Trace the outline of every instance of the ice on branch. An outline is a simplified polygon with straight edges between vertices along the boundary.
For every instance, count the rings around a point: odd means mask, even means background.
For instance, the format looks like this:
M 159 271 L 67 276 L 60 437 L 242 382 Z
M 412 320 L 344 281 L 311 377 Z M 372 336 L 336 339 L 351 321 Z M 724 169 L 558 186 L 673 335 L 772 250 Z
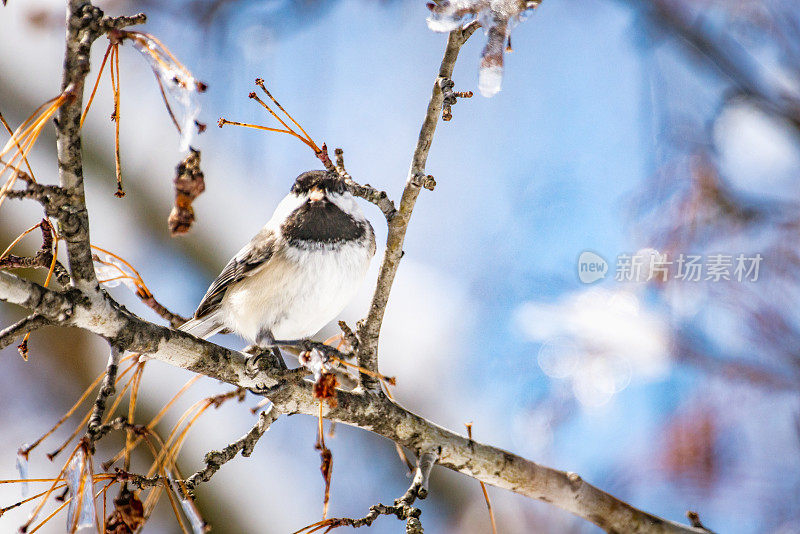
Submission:
M 427 5 L 431 12 L 427 20 L 428 28 L 436 32 L 449 32 L 461 27 L 475 19 L 480 10 L 488 8 L 490 3 L 488 0 L 481 1 L 475 0 L 443 0 L 436 2 L 431 2 Z
M 180 502 L 181 506 L 191 525 L 193 534 L 205 534 L 208 530 L 207 525 L 200 515 L 199 512 L 192 501 L 185 497 L 181 497 Z
M 331 371 L 330 361 L 328 360 L 323 352 L 318 350 L 312 350 L 304 353 L 300 359 L 300 363 L 310 371 L 313 373 L 314 379 L 315 381 L 319 381 L 323 373 L 326 373 Z
M 66 482 L 68 487 L 70 499 L 67 516 L 67 532 L 76 532 L 86 528 L 94 528 L 96 520 L 96 515 L 92 476 L 88 464 L 88 459 L 83 449 L 79 449 L 73 457 L 65 473 Z
M 435 0 L 427 4 L 431 12 L 427 22 L 429 29 L 438 32 L 450 32 L 477 20 L 487 33 L 487 41 L 481 56 L 478 87 L 483 96 L 490 97 L 501 90 L 504 65 L 504 52 L 510 49 L 510 34 L 515 25 L 526 18 L 529 13 L 540 4 L 541 0 Z
M 123 264 L 120 261 L 108 254 L 101 253 L 94 255 L 95 265 L 95 272 L 100 283 L 107 287 L 117 287 L 122 283 L 133 292 L 137 293 L 139 288 L 137 278 L 130 274 Z
M 195 78 L 187 68 L 179 62 L 165 46 L 157 39 L 149 34 L 138 32 L 126 32 L 126 37 L 132 40 L 134 47 L 146 58 L 154 73 L 161 89 L 163 98 L 172 119 L 181 136 L 179 151 L 184 152 L 188 149 L 192 139 L 200 109 L 198 93 L 206 91 L 206 85 Z M 177 104 L 177 116 L 170 105 L 170 100 Z
M 204 534 L 210 531 L 210 528 L 202 518 L 197 508 L 192 500 L 185 495 L 186 489 L 183 484 L 176 481 L 172 474 L 168 472 L 168 490 L 176 494 L 180 503 L 182 509 L 190 524 L 193 534 Z M 178 490 L 179 485 L 181 489 Z
M 29 485 L 27 481 L 29 477 L 29 463 L 27 454 L 21 452 L 29 446 L 26 443 L 20 450 L 17 455 L 16 462 L 16 467 L 19 475 L 19 479 L 26 481 L 21 483 L 21 493 L 23 499 L 27 497 L 29 492 Z

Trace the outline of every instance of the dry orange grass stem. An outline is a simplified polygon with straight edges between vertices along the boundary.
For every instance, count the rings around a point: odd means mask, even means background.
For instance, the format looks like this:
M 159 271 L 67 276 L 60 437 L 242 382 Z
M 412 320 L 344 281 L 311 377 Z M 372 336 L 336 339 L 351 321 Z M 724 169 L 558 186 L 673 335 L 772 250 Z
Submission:
M 11 133 L 11 137 L 0 151 L 0 179 L 10 168 L 13 172 L 0 188 L 0 207 L 2 204 L 8 191 L 10 191 L 20 174 L 19 163 L 23 161 L 27 164 L 27 157 L 35 144 L 44 127 L 50 119 L 61 106 L 65 102 L 72 97 L 72 85 L 55 98 L 49 100 L 40 106 L 15 130 Z M 7 123 L 3 120 L 4 125 L 9 129 Z M 2 158 L 8 158 L 5 163 Z M 6 156 L 10 153 L 10 158 Z
M 119 59 L 119 45 L 121 40 L 112 33 L 108 35 L 110 43 L 103 58 L 96 80 L 89 98 L 80 120 L 80 125 L 82 127 L 89 110 L 94 100 L 106 63 L 111 63 L 109 67 L 114 106 L 111 119 L 115 124 L 115 173 L 117 184 L 117 190 L 114 195 L 120 198 L 125 195 L 122 184 L 120 150 L 119 126 L 120 122 L 120 82 Z
M 295 127 L 290 126 L 284 119 L 254 92 L 249 93 L 249 97 L 257 102 L 268 111 L 270 115 L 276 119 L 283 128 L 277 128 L 234 121 L 223 118 L 219 118 L 218 125 L 220 128 L 229 124 L 262 130 L 271 132 L 288 134 L 296 138 L 313 150 L 315 154 L 323 163 L 328 170 L 336 170 L 327 154 L 327 146 L 323 143 L 322 147 L 318 146 L 306 131 L 285 109 L 275 98 L 266 87 L 263 79 L 256 78 L 255 83 L 265 94 L 277 108 L 281 112 L 285 115 Z

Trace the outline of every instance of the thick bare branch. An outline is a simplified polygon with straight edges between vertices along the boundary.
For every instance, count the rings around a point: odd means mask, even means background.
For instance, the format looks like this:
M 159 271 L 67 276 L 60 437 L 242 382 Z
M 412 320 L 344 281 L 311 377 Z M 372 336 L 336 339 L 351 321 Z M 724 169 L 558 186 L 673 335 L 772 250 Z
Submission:
M 60 186 L 71 194 L 72 201 L 67 208 L 58 211 L 59 231 L 67 246 L 68 265 L 73 286 L 95 293 L 99 290 L 93 264 L 90 244 L 88 216 L 84 195 L 80 121 L 83 108 L 83 93 L 85 80 L 90 68 L 90 53 L 92 43 L 105 32 L 144 22 L 147 18 L 142 14 L 131 17 L 104 18 L 101 10 L 85 0 L 69 0 L 66 29 L 66 46 L 62 79 L 62 90 L 70 96 L 59 109 L 56 121 L 57 151 Z
M 85 202 L 81 146 L 80 121 L 82 110 L 84 82 L 90 68 L 89 57 L 92 44 L 99 34 L 99 27 L 103 12 L 82 0 L 68 0 L 66 47 L 61 90 L 70 92 L 70 99 L 60 107 L 57 118 L 57 148 L 60 186 L 72 194 L 74 198 L 68 210 L 59 210 L 59 232 L 66 242 L 69 269 L 74 287 L 97 292 L 99 288 L 95 276 L 90 245 L 88 218 Z
M 577 475 L 542 466 L 503 450 L 474 441 L 445 429 L 403 408 L 379 393 L 362 390 L 350 392 L 338 390 L 335 409 L 324 403 L 323 417 L 370 431 L 416 451 L 437 451 L 440 465 L 489 484 L 553 504 L 588 520 L 610 531 L 638 533 L 703 533 L 704 531 L 667 521 L 637 509 L 585 482 Z M 75 289 L 59 294 L 0 270 L 0 299 L 25 306 L 62 325 L 81 327 L 104 337 L 116 345 L 132 351 L 147 353 L 150 358 L 245 388 L 272 389 L 271 399 L 279 413 L 318 416 L 319 405 L 310 382 L 284 383 L 279 373 L 263 371 L 254 376 L 249 372 L 245 355 L 193 337 L 188 334 L 143 321 L 109 299 L 101 302 L 89 300 Z
M 276 373 L 270 374 L 262 370 L 254 374 L 246 365 L 247 355 L 218 346 L 185 333 L 142 320 L 115 302 L 103 292 L 99 298 L 93 295 L 91 299 L 76 289 L 71 289 L 65 292 L 56 292 L 6 272 L 0 271 L 0 300 L 19 305 L 31 310 L 62 326 L 80 327 L 105 338 L 111 343 L 128 351 L 144 353 L 149 357 L 182 368 L 246 388 L 263 390 L 282 384 L 285 378 Z

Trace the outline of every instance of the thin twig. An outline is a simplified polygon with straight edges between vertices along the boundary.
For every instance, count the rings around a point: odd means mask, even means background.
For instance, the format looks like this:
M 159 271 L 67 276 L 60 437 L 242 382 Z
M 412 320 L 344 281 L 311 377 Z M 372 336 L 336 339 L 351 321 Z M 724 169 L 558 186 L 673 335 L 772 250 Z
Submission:
M 251 455 L 256 444 L 270 426 L 281 414 L 273 404 L 269 409 L 260 412 L 258 421 L 249 432 L 220 451 L 211 451 L 205 455 L 204 460 L 206 466 L 188 478 L 184 483 L 187 490 L 192 491 L 201 484 L 208 481 L 220 468 L 224 464 L 231 460 L 241 451 L 242 456 L 247 457 Z
M 12 343 L 20 336 L 27 332 L 52 324 L 52 322 L 44 316 L 34 313 L 6 328 L 0 331 L 0 349 L 3 349 Z
M 105 378 L 102 383 L 93 407 L 88 426 L 88 432 L 91 442 L 94 443 L 99 437 L 98 429 L 99 430 L 104 413 L 107 399 L 114 395 L 116 378 L 121 354 L 121 351 L 116 347 L 112 345 L 110 348 L 110 353 L 107 365 Z
M 440 80 L 451 78 L 459 51 L 478 26 L 475 22 L 462 29 L 458 28 L 450 33 L 442 62 L 436 79 L 413 157 L 406 184 L 397 212 L 388 223 L 387 244 L 376 287 L 367 318 L 359 327 L 358 332 L 360 343 L 358 351 L 358 360 L 359 366 L 374 372 L 378 371 L 377 349 L 379 333 L 389 296 L 403 251 L 403 243 L 413 209 L 423 183 L 420 178 L 425 176 L 425 165 L 442 108 L 444 98 L 440 85 Z M 379 386 L 377 379 L 362 373 L 361 378 L 362 385 L 367 389 L 378 391 Z
M 427 486 L 431 470 L 439 455 L 434 450 L 428 450 L 421 453 L 418 459 L 415 475 L 410 486 L 404 495 L 394 501 L 393 505 L 378 504 L 371 507 L 369 512 L 366 516 L 359 518 L 337 518 L 325 519 L 297 531 L 293 534 L 310 534 L 325 529 L 325 533 L 337 527 L 348 526 L 356 528 L 364 526 L 370 526 L 380 515 L 395 515 L 399 520 L 407 521 L 407 532 L 423 532 L 419 523 L 420 509 L 412 506 L 417 499 L 425 499 L 428 494 Z
M 335 167 L 338 174 L 344 179 L 350 193 L 367 201 L 377 206 L 385 216 L 387 222 L 391 221 L 397 211 L 392 200 L 388 196 L 387 192 L 378 190 L 368 184 L 362 185 L 355 182 L 346 170 L 344 164 L 343 151 L 340 147 L 335 149 L 336 163 Z
M 493 534 L 497 534 L 496 523 L 492 507 L 490 498 L 487 491 L 485 483 L 479 480 L 482 491 L 487 507 L 490 519 Z M 468 437 L 470 439 L 472 439 L 472 423 L 467 423 L 466 426 Z
M 452 106 L 456 104 L 458 98 L 470 98 L 474 95 L 472 91 L 461 92 L 453 90 L 455 85 L 455 84 L 450 78 L 441 78 L 439 81 L 439 85 L 443 93 L 443 98 L 442 121 L 448 121 L 452 120 Z

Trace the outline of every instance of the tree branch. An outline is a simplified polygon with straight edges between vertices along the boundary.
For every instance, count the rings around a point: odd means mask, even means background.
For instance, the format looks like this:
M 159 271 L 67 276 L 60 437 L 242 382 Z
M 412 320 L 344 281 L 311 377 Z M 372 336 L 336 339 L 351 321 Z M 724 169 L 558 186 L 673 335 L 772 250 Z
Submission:
M 483 444 L 445 429 L 403 408 L 380 393 L 362 390 L 349 392 L 336 390 L 336 408 L 323 403 L 323 417 L 369 431 L 416 451 L 437 451 L 440 465 L 486 483 L 550 503 L 586 519 L 610 531 L 638 533 L 705 533 L 703 531 L 668 521 L 639 510 L 585 482 L 578 475 L 545 467 L 498 448 Z M 318 416 L 319 405 L 310 382 L 284 383 L 279 373 L 262 371 L 255 375 L 249 374 L 245 355 L 177 331 L 142 320 L 109 299 L 105 305 L 87 299 L 77 290 L 57 293 L 0 270 L 0 299 L 25 306 L 64 326 L 78 326 L 102 336 L 112 343 L 131 351 L 146 353 L 151 358 L 241 387 L 265 389 L 280 385 L 269 396 L 279 413 Z
M 0 332 L 0 350 L 13 343 L 19 337 L 26 333 L 51 324 L 49 320 L 38 314 L 34 313 L 1 331 Z
M 184 483 L 187 490 L 191 491 L 204 482 L 208 481 L 220 468 L 224 464 L 231 460 L 241 451 L 242 456 L 249 457 L 258 441 L 280 415 L 279 410 L 273 405 L 259 414 L 259 420 L 249 432 L 220 451 L 211 451 L 205 455 L 204 460 L 206 467 L 200 470 L 188 478 Z
M 420 520 L 421 510 L 412 506 L 417 499 L 425 499 L 427 495 L 427 487 L 430 471 L 437 458 L 437 453 L 433 451 L 426 451 L 419 456 L 414 478 L 410 486 L 404 495 L 394 501 L 393 505 L 386 505 L 379 503 L 370 507 L 370 511 L 366 516 L 359 518 L 332 518 L 315 523 L 295 533 L 307 532 L 312 533 L 324 528 L 331 529 L 346 526 L 357 528 L 364 526 L 370 526 L 380 515 L 394 515 L 400 520 L 407 521 L 406 532 L 422 534 L 423 530 Z
M 106 373 L 94 404 L 88 424 L 87 430 L 92 446 L 99 436 L 99 429 L 101 425 L 107 399 L 114 395 L 116 389 L 115 384 L 121 353 L 119 349 L 112 345 L 110 348 L 110 353 L 107 365 Z
M 331 420 L 373 432 L 414 450 L 437 451 L 439 465 L 500 488 L 549 503 L 590 521 L 609 532 L 642 533 L 691 533 L 700 534 L 704 531 L 663 519 L 638 509 L 582 480 L 580 476 L 540 465 L 501 449 L 480 443 L 445 429 L 407 410 L 380 394 L 369 392 L 348 392 L 338 391 L 336 408 L 324 407 L 323 416 Z M 276 406 L 287 415 L 298 413 L 313 415 L 319 407 L 309 385 L 301 384 L 289 389 L 280 391 L 272 399 Z
M 423 122 L 399 208 L 388 224 L 387 244 L 375 291 L 366 320 L 359 326 L 358 333 L 360 342 L 357 353 L 359 367 L 378 373 L 378 340 L 382 322 L 392 285 L 403 254 L 403 245 L 411 214 L 423 183 L 427 158 L 442 108 L 444 99 L 441 87 L 441 80 L 451 79 L 460 48 L 478 27 L 478 23 L 472 23 L 463 29 L 456 29 L 450 33 L 444 55 Z M 361 372 L 361 384 L 367 389 L 375 390 L 378 386 L 378 380 Z
M 69 210 L 63 210 L 58 213 L 60 234 L 64 239 L 67 246 L 68 265 L 73 285 L 87 291 L 97 292 L 99 288 L 95 275 L 90 244 L 88 218 L 85 202 L 81 146 L 80 119 L 82 111 L 84 82 L 90 68 L 89 57 L 92 43 L 101 34 L 99 25 L 102 18 L 102 11 L 83 0 L 69 0 L 66 33 L 66 47 L 62 80 L 62 91 L 70 91 L 70 99 L 60 107 L 56 120 L 58 165 L 60 186 L 71 193 L 74 198 Z
M 72 201 L 68 208 L 57 212 L 60 234 L 66 243 L 69 270 L 73 286 L 97 294 L 99 288 L 95 274 L 90 243 L 88 216 L 84 194 L 80 120 L 83 108 L 83 93 L 85 80 L 90 68 L 90 53 L 93 42 L 105 32 L 144 22 L 147 18 L 142 14 L 131 17 L 103 18 L 103 11 L 84 0 L 69 0 L 66 30 L 66 46 L 61 89 L 70 96 L 59 109 L 56 121 L 57 151 L 60 186 L 71 193 Z
M 388 197 L 387 192 L 377 190 L 368 184 L 362 185 L 355 182 L 345 168 L 344 162 L 343 149 L 336 147 L 335 152 L 336 161 L 335 168 L 339 175 L 343 177 L 351 194 L 355 196 L 366 200 L 379 208 L 388 222 L 393 218 L 396 212 L 394 204 Z

